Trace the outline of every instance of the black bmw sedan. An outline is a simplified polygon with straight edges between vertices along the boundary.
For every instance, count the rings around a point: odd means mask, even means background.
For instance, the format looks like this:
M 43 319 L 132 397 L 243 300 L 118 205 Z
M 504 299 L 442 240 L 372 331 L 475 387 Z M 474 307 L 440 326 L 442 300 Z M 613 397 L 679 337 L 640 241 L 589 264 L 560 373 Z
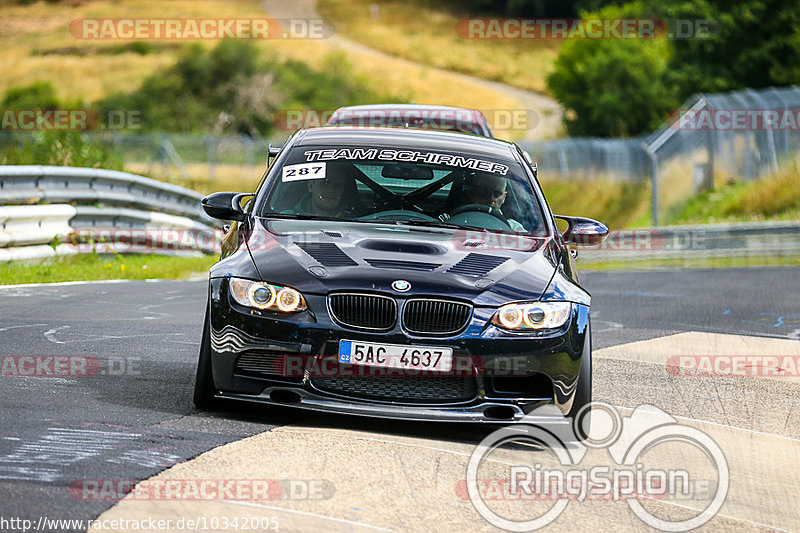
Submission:
M 463 134 L 409 129 L 341 127 L 301 129 L 287 141 L 265 173 L 255 193 L 214 193 L 202 201 L 208 215 L 233 222 L 223 241 L 221 260 L 210 269 L 208 302 L 193 400 L 199 408 L 213 408 L 221 398 L 334 412 L 413 420 L 510 423 L 543 405 L 553 405 L 552 413 L 573 417 L 592 397 L 590 295 L 579 285 L 569 245 L 601 243 L 609 230 L 592 219 L 562 216 L 568 227 L 562 234 L 538 184 L 535 167 L 513 143 Z

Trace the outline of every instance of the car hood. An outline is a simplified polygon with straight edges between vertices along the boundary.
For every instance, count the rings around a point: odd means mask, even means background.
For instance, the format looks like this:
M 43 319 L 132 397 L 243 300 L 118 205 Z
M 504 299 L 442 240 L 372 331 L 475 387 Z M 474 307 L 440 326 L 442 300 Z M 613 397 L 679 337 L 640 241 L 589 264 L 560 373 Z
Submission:
M 256 267 L 263 281 L 290 286 L 309 294 L 323 294 L 339 290 L 365 290 L 400 295 L 391 285 L 396 280 L 409 281 L 411 288 L 404 295 L 446 295 L 470 300 L 476 305 L 496 306 L 511 301 L 538 300 L 553 277 L 557 265 L 552 238 L 506 235 L 489 232 L 357 222 L 282 220 L 257 218 L 246 242 Z

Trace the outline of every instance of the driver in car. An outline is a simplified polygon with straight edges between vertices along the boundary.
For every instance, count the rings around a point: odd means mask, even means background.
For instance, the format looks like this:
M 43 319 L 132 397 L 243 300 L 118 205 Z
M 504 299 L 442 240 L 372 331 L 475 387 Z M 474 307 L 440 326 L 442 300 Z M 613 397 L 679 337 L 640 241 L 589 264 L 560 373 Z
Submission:
M 308 214 L 320 216 L 352 218 L 361 215 L 357 198 L 357 190 L 355 182 L 352 177 L 348 176 L 343 166 L 335 165 L 328 165 L 326 178 L 309 180 L 307 185 L 308 191 L 298 202 L 295 207 L 295 211 L 300 214 Z
M 506 200 L 508 183 L 506 178 L 492 174 L 479 172 L 475 172 L 466 176 L 465 181 L 466 203 L 485 205 L 502 214 L 501 207 Z M 506 218 L 511 228 L 515 230 L 525 230 L 524 226 L 519 222 L 510 218 Z

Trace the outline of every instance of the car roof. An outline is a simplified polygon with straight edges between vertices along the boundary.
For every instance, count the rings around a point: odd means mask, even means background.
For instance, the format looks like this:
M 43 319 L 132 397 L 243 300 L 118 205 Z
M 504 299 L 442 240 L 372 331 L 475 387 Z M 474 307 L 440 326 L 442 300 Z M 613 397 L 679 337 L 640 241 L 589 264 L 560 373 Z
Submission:
M 368 114 L 380 113 L 385 115 L 409 113 L 419 113 L 423 115 L 414 118 L 424 124 L 434 125 L 439 121 L 453 120 L 453 115 L 459 117 L 457 121 L 466 123 L 459 127 L 444 127 L 434 128 L 446 131 L 461 131 L 489 136 L 493 136 L 488 121 L 481 111 L 471 108 L 441 105 L 417 104 L 374 104 L 347 106 L 341 107 L 334 111 L 328 120 L 328 124 L 352 124 L 352 118 L 363 118 L 363 115 Z M 448 114 L 442 117 L 435 116 L 439 113 Z M 481 131 L 473 131 L 476 127 Z M 384 124 L 374 124 L 382 126 Z
M 336 112 L 346 110 L 350 111 L 365 110 L 467 110 L 472 112 L 481 113 L 477 110 L 470 108 L 455 106 L 440 105 L 420 104 L 401 104 L 373 104 L 346 106 L 341 107 L 336 110 Z
M 293 141 L 294 146 L 328 145 L 351 146 L 399 147 L 428 151 L 437 150 L 486 156 L 499 159 L 516 160 L 517 147 L 512 143 L 494 138 L 447 131 L 373 126 L 324 126 L 299 130 Z

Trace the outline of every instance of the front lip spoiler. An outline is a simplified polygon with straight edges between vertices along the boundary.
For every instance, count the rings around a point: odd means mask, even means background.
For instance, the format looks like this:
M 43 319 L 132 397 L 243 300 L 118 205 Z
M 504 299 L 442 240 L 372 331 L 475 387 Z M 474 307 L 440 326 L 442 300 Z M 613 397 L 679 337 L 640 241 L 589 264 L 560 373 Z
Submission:
M 558 416 L 538 416 L 526 415 L 518 405 L 488 400 L 477 405 L 465 406 L 428 406 L 360 403 L 326 397 L 298 388 L 275 386 L 266 388 L 261 394 L 255 395 L 226 392 L 218 392 L 215 397 L 225 399 L 298 408 L 330 413 L 354 415 L 414 421 L 431 421 L 492 424 L 508 424 L 521 421 L 524 416 L 526 424 L 557 425 L 563 424 L 567 425 L 571 424 L 570 419 Z M 487 409 L 499 408 L 513 412 L 512 418 L 494 418 L 486 414 Z M 271 398 L 273 392 L 293 393 L 300 401 L 278 401 Z

